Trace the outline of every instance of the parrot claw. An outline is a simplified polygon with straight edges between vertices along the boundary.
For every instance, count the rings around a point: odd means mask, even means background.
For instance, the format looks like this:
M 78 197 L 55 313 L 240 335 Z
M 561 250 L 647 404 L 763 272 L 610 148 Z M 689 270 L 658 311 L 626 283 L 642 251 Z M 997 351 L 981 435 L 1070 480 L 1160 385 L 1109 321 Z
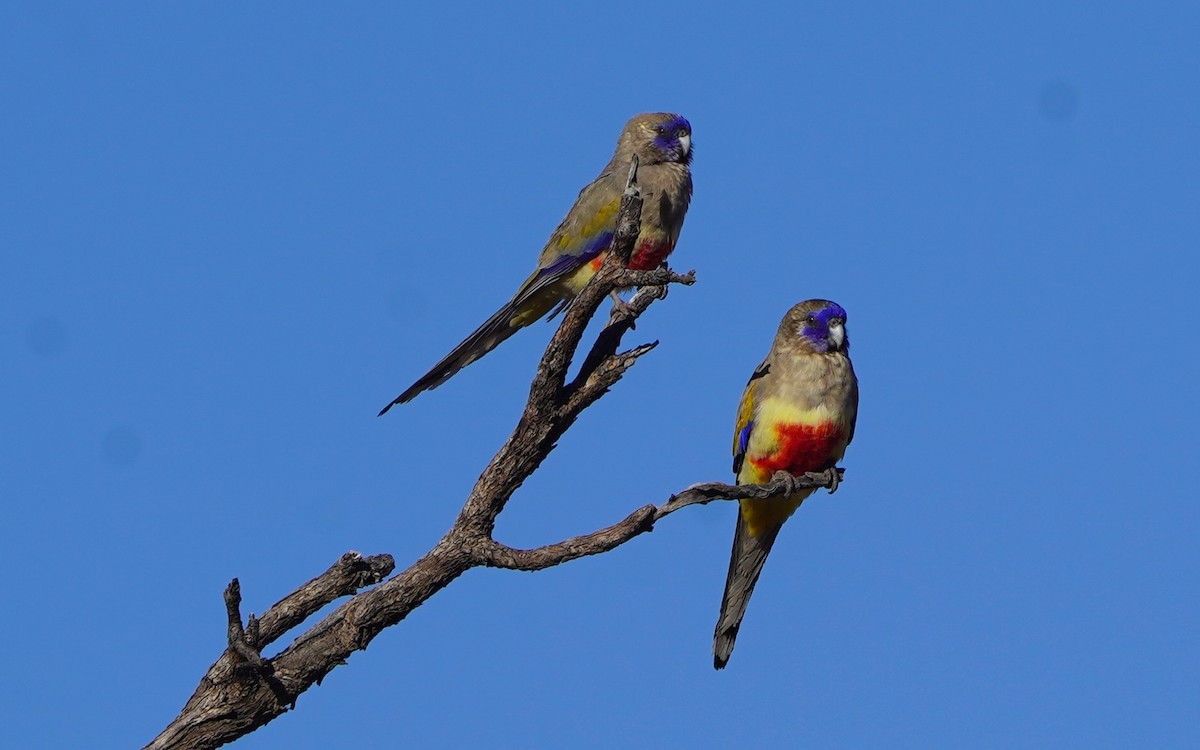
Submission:
M 788 472 L 780 470 L 776 472 L 772 477 L 772 482 L 778 482 L 783 485 L 783 494 L 789 496 L 797 492 L 798 488 L 796 482 L 796 477 Z
M 831 467 L 830 469 L 819 472 L 805 472 L 805 478 L 816 482 L 824 483 L 828 488 L 829 493 L 834 494 L 840 485 L 841 478 L 839 470 L 835 467 Z
M 840 473 L 836 467 L 831 467 L 828 471 L 829 479 L 829 486 L 828 488 L 829 494 L 834 494 L 840 485 L 841 478 Z
M 663 285 L 658 299 L 666 299 L 670 286 L 668 285 Z M 666 259 L 661 261 L 659 268 L 661 270 L 670 271 L 670 268 Z
M 613 302 L 614 306 L 613 310 L 610 314 L 610 320 L 618 318 L 629 318 L 631 322 L 629 326 L 630 330 L 636 330 L 635 317 L 632 306 L 621 298 L 615 289 L 609 295 Z

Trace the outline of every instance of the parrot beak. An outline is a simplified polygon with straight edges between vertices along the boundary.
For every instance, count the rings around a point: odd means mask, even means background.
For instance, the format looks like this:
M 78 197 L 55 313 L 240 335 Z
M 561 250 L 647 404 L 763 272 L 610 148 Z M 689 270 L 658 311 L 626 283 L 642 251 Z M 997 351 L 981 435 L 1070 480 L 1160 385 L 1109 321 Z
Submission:
M 691 138 L 690 134 L 683 134 L 679 136 L 679 142 L 684 156 L 686 156 L 690 153 L 691 145 Z
M 833 343 L 833 347 L 836 351 L 842 349 L 845 341 L 845 329 L 843 325 L 840 321 L 835 320 L 830 322 L 829 327 L 829 336 Z

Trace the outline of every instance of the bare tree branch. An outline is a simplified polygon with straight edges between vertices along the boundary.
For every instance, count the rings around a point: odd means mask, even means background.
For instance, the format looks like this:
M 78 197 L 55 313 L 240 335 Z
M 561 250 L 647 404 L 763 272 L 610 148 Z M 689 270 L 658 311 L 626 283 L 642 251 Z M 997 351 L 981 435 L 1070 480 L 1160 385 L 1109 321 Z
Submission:
M 350 595 L 361 589 L 380 582 L 393 572 L 395 564 L 392 556 L 386 554 L 364 557 L 359 553 L 351 551 L 346 553 L 323 574 L 313 579 L 271 607 L 259 620 L 261 634 L 258 648 L 265 647 L 302 622 L 321 608 L 341 597 Z
M 706 504 L 715 500 L 760 499 L 782 499 L 799 489 L 826 487 L 832 488 L 840 479 L 842 470 L 834 468 L 823 472 L 811 472 L 799 477 L 778 471 L 769 483 L 758 485 L 731 485 L 714 482 L 693 485 L 672 496 L 662 506 L 646 505 L 636 510 L 620 522 L 592 533 L 530 550 L 513 549 L 491 539 L 481 546 L 487 566 L 527 571 L 540 570 L 586 556 L 607 552 L 644 533 L 652 531 L 655 523 L 666 516 L 689 505 Z
M 657 508 L 654 520 L 658 520 L 686 506 L 706 503 L 717 500 L 764 499 L 782 499 L 800 489 L 828 487 L 831 493 L 835 491 L 845 470 L 838 467 L 820 472 L 809 472 L 800 476 L 794 476 L 782 471 L 775 472 L 770 482 L 758 485 L 731 485 L 715 482 L 695 484 L 672 496 L 664 505 Z
M 652 529 L 657 509 L 654 505 L 647 505 L 635 511 L 621 522 L 589 534 L 568 539 L 561 542 L 529 550 L 521 550 L 509 547 L 493 540 L 487 540 L 480 548 L 487 566 L 527 571 L 540 570 L 582 557 L 607 552 L 637 536 Z
M 239 579 L 234 578 L 227 587 L 224 594 L 228 620 L 227 639 L 229 648 L 254 668 L 269 672 L 270 666 L 260 655 L 256 643 L 259 633 L 258 621 L 251 616 L 249 623 L 249 638 L 241 623 L 240 606 L 241 596 Z
M 656 521 L 685 506 L 722 499 L 782 497 L 802 487 L 837 486 L 838 470 L 801 477 L 778 473 L 768 485 L 733 486 L 716 483 L 692 485 L 659 506 L 645 505 L 610 527 L 531 550 L 517 550 L 493 539 L 495 521 L 516 489 L 536 470 L 584 409 L 604 395 L 639 358 L 653 349 L 657 341 L 619 352 L 622 338 L 654 301 L 665 298 L 668 284 L 693 284 L 695 274 L 678 275 L 665 268 L 639 272 L 625 269 L 640 229 L 641 197 L 636 184 L 636 159 L 621 203 L 613 245 L 599 271 L 570 304 L 539 363 L 524 411 L 515 429 L 479 476 L 452 528 L 427 554 L 389 579 L 395 565 L 390 555 L 363 556 L 349 551 L 322 573 L 241 627 L 239 582 L 235 578 L 225 592 L 229 647 L 212 665 L 181 712 L 147 748 L 214 748 L 245 735 L 294 707 L 298 697 L 348 658 L 470 568 L 483 566 L 532 571 L 611 550 L 652 529 Z M 571 383 L 565 380 L 587 324 L 604 300 L 618 290 L 639 287 L 629 302 L 618 302 Z M 346 595 L 351 598 L 296 638 L 276 656 L 264 659 L 260 650 L 296 627 L 324 606 Z

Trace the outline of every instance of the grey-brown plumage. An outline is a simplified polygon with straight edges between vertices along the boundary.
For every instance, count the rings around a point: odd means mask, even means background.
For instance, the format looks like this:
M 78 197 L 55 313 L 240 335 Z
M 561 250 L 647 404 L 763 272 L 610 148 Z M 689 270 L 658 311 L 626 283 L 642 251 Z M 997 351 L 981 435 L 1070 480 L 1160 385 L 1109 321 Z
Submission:
M 423 391 L 435 388 L 469 364 L 477 360 L 519 330 L 546 315 L 557 306 L 573 299 L 597 270 L 612 241 L 621 198 L 633 155 L 639 158 L 638 182 L 644 200 L 640 232 L 629 267 L 637 270 L 654 269 L 674 250 L 692 195 L 691 162 L 691 126 L 684 117 L 666 112 L 635 115 L 622 129 L 614 155 L 596 179 L 582 189 L 573 207 L 554 231 L 540 254 L 536 270 L 525 280 L 512 299 L 397 398 L 381 410 L 380 416 L 396 404 L 407 402 Z
M 715 668 L 722 670 L 730 658 L 750 597 L 759 578 L 766 559 L 782 527 L 782 523 L 773 524 L 757 537 L 748 533 L 743 515 L 739 512 L 725 588 L 723 594 L 719 618 L 714 633 L 713 651 Z
M 845 334 L 845 311 L 835 303 L 824 300 L 809 300 L 793 307 L 782 320 L 769 354 L 755 371 L 745 389 L 738 411 L 734 442 L 734 468 L 737 484 L 760 484 L 769 481 L 777 470 L 797 475 L 831 468 L 841 459 L 853 436 L 858 404 L 857 381 L 848 354 L 849 344 Z M 783 499 L 741 501 L 725 588 L 713 643 L 714 666 L 720 670 L 729 661 L 749 600 L 782 525 L 814 490 L 805 488 Z

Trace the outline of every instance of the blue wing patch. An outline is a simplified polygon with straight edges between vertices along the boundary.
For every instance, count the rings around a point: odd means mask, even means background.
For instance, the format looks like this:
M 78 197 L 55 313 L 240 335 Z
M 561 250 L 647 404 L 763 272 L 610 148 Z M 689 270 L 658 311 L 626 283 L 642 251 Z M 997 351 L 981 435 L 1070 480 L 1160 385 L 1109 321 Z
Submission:
M 581 266 L 591 260 L 611 246 L 614 235 L 613 231 L 603 231 L 585 245 L 578 254 L 564 254 L 537 273 L 536 280 L 557 275 Z
M 738 447 L 737 454 L 743 454 L 746 452 L 748 446 L 749 438 L 754 422 L 750 421 L 740 432 L 738 438 Z
M 745 456 L 754 422 L 751 419 L 737 435 L 736 445 L 733 464 L 733 472 L 736 477 L 740 471 Z

